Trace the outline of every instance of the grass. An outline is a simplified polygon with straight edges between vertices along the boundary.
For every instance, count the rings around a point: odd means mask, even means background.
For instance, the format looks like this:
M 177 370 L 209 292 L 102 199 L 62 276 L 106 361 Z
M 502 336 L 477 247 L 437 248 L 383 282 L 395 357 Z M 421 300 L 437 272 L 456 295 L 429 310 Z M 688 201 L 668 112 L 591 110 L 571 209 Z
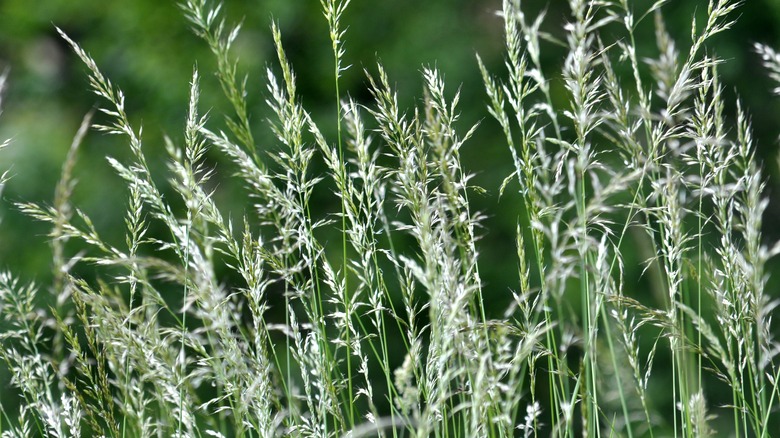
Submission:
M 446 88 L 442 71 L 424 67 L 422 105 L 403 110 L 381 64 L 366 72 L 372 102 L 355 102 L 340 87 L 350 37 L 343 19 L 349 0 L 321 0 L 333 48 L 334 129 L 322 129 L 301 104 L 294 71 L 285 53 L 279 27 L 272 25 L 278 63 L 267 71 L 267 99 L 276 146 L 257 145 L 244 81 L 230 49 L 240 29 L 223 21 L 219 5 L 203 0 L 186 0 L 181 6 L 193 29 L 215 55 L 218 81 L 233 112 L 225 115 L 225 131 L 215 130 L 199 106 L 200 71 L 193 71 L 182 145 L 166 137 L 168 195 L 145 159 L 142 129 L 131 124 L 122 92 L 77 42 L 59 32 L 87 68 L 90 87 L 102 100 L 101 114 L 86 116 L 64 164 L 52 205 L 18 203 L 29 217 L 50 224 L 53 306 L 39 306 L 41 287 L 24 281 L 28 273 L 0 273 L 3 357 L 22 407 L 17 412 L 0 403 L 1 436 L 390 436 L 394 437 L 519 436 L 769 436 L 778 426 L 777 344 L 771 323 L 775 301 L 766 293 L 767 262 L 779 249 L 762 243 L 765 177 L 755 155 L 747 108 L 726 100 L 709 40 L 733 25 L 739 2 L 710 0 L 704 20 L 692 22 L 690 48 L 681 51 L 664 27 L 664 0 L 638 11 L 626 0 L 569 0 L 571 15 L 558 39 L 543 31 L 545 16 L 526 17 L 518 0 L 504 0 L 505 72 L 492 72 L 477 58 L 484 79 L 487 125 L 502 132 L 514 170 L 500 187 L 477 188 L 460 155 L 479 127 L 462 127 L 458 120 L 459 93 Z M 118 247 L 103 238 L 88 216 L 71 203 L 79 147 L 91 128 L 121 137 L 131 152 L 129 160 L 107 159 L 126 186 L 124 242 Z M 510 285 L 511 305 L 495 318 L 486 308 L 502 288 L 486 287 L 480 273 L 484 216 L 469 200 L 476 194 L 506 198 L 521 205 L 516 234 L 516 280 Z M 211 179 L 217 172 L 206 153 L 226 156 L 246 190 L 246 215 L 235 221 L 216 203 Z M 760 43 L 755 47 L 773 80 L 780 82 L 780 55 Z M 554 43 L 568 49 L 559 71 L 542 64 L 541 52 Z M 639 53 L 638 27 L 654 26 L 658 53 Z M 553 98 L 552 83 L 564 85 L 566 104 Z M 331 198 L 336 211 L 317 211 L 321 198 Z M 641 278 L 627 275 L 640 262 Z M 73 241 L 88 249 L 73 253 Z

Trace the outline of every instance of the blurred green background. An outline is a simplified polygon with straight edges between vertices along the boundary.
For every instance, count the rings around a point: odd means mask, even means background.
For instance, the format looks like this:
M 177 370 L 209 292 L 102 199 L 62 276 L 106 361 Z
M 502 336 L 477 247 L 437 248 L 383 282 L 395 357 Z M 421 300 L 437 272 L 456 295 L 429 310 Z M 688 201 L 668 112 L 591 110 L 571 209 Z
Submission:
M 128 2 L 78 1 L 45 1 L 33 5 L 27 0 L 4 0 L 0 5 L 0 66 L 10 71 L 0 128 L 0 138 L 13 138 L 13 145 L 0 156 L 0 162 L 15 176 L 5 189 L 0 236 L 0 267 L 23 273 L 45 283 L 48 259 L 44 234 L 47 228 L 32 223 L 13 209 L 12 201 L 50 201 L 64 156 L 84 114 L 103 101 L 88 91 L 86 70 L 56 33 L 57 25 L 91 54 L 105 74 L 127 94 L 127 111 L 136 128 L 143 125 L 145 149 L 159 172 L 156 179 L 164 184 L 163 135 L 181 140 L 192 70 L 197 65 L 202 77 L 201 111 L 212 110 L 211 129 L 224 127 L 221 112 L 228 110 L 214 74 L 215 63 L 205 43 L 193 34 L 175 1 L 137 0 Z M 363 102 L 369 98 L 364 68 L 374 71 L 379 58 L 399 88 L 404 105 L 414 104 L 422 89 L 421 66 L 434 64 L 444 71 L 452 93 L 463 84 L 464 127 L 485 116 L 483 109 L 485 103 L 474 55 L 477 51 L 493 65 L 500 61 L 501 27 L 495 12 L 499 4 L 463 1 L 433 2 L 402 1 L 374 2 L 355 0 L 347 12 L 344 23 L 348 26 L 346 62 L 353 65 L 345 75 L 342 89 Z M 249 98 L 257 142 L 274 147 L 265 119 L 270 115 L 266 105 L 265 67 L 277 68 L 269 26 L 276 19 L 282 30 L 285 47 L 298 77 L 301 100 L 325 129 L 332 127 L 335 113 L 330 42 L 318 1 L 277 0 L 263 1 L 228 0 L 224 9 L 229 22 L 243 21 L 243 29 L 233 52 L 240 58 L 240 71 L 247 74 Z M 92 131 L 85 141 L 76 172 L 79 182 L 74 202 L 94 218 L 98 229 L 109 238 L 121 238 L 123 186 L 105 162 L 105 155 L 124 157 L 128 152 L 123 140 Z M 492 155 L 503 168 L 473 167 L 500 177 L 508 172 L 500 148 Z M 232 168 L 215 157 L 220 177 L 229 180 Z M 231 204 L 222 204 L 240 214 L 245 206 Z
M 127 94 L 127 110 L 134 125 L 144 128 L 145 149 L 159 172 L 156 179 L 164 184 L 163 135 L 181 140 L 191 73 L 196 64 L 203 77 L 201 111 L 212 110 L 211 129 L 223 126 L 222 112 L 228 110 L 214 75 L 214 61 L 205 44 L 191 32 L 175 1 L 137 0 L 116 3 L 93 0 L 48 0 L 32 3 L 27 0 L 4 0 L 0 5 L 0 68 L 10 71 L 0 123 L 0 138 L 13 138 L 12 145 L 0 155 L 0 169 L 10 169 L 14 179 L 4 189 L 0 233 L 0 269 L 9 269 L 46 284 L 49 259 L 44 236 L 47 228 L 24 217 L 10 205 L 17 201 L 50 201 L 64 156 L 84 114 L 103 101 L 89 91 L 85 69 L 55 32 L 57 25 L 92 55 L 105 74 Z M 344 76 L 342 89 L 363 103 L 369 101 L 364 68 L 372 72 L 380 59 L 398 88 L 403 108 L 418 103 L 422 88 L 421 67 L 434 65 L 443 71 L 451 94 L 461 87 L 461 129 L 482 121 L 476 137 L 463 151 L 466 168 L 477 175 L 474 182 L 487 190 L 487 195 L 474 199 L 478 209 L 487 213 L 484 243 L 496 250 L 483 251 L 486 281 L 503 288 L 512 283 L 515 270 L 511 258 L 517 206 L 511 196 L 498 200 L 497 191 L 501 181 L 511 170 L 507 152 L 497 132 L 497 126 L 485 111 L 486 99 L 474 57 L 477 52 L 495 73 L 502 73 L 502 23 L 496 12 L 501 6 L 499 0 L 378 1 L 354 0 L 346 12 L 346 63 L 352 65 Z M 269 27 L 272 19 L 280 24 L 286 49 L 298 77 L 301 100 L 324 129 L 333 128 L 334 108 L 332 57 L 326 26 L 318 0 L 226 0 L 224 10 L 229 22 L 243 21 L 243 30 L 235 48 L 241 72 L 247 74 L 249 97 L 257 141 L 274 149 L 265 120 L 267 116 L 264 68 L 276 67 Z M 756 41 L 777 45 L 780 41 L 780 1 L 752 0 L 739 9 L 739 19 L 733 29 L 718 37 L 708 48 L 728 61 L 721 69 L 732 113 L 737 92 L 752 114 L 759 150 L 768 172 L 776 175 L 777 117 L 780 106 L 769 92 L 773 88 L 750 45 Z M 79 181 L 74 203 L 90 215 L 106 239 L 121 239 L 123 186 L 105 162 L 105 155 L 124 157 L 128 152 L 123 140 L 92 131 L 85 141 L 76 171 Z M 706 9 L 706 0 L 673 1 L 663 12 L 681 50 L 687 50 L 691 16 Z M 532 17 L 545 8 L 547 28 L 555 36 L 568 12 L 565 0 L 527 2 L 526 12 Z M 216 192 L 224 207 L 239 216 L 247 210 L 234 199 L 230 166 L 214 155 L 222 189 Z M 780 202 L 771 202 L 766 232 L 771 241 L 779 237 Z M 651 18 L 641 28 L 643 56 L 655 56 Z M 565 51 L 548 45 L 544 54 L 552 72 L 562 61 Z M 559 78 L 552 78 L 559 103 L 565 99 Z M 653 2 L 637 1 L 635 6 L 640 12 Z M 769 184 L 769 194 L 777 193 L 775 178 Z
M 201 111 L 212 110 L 211 130 L 223 128 L 222 112 L 229 111 L 213 73 L 216 65 L 204 42 L 195 36 L 174 1 L 142 0 L 123 1 L 85 0 L 1 0 L 0 5 L 0 68 L 10 71 L 0 121 L 0 139 L 12 138 L 11 146 L 0 153 L 0 171 L 8 169 L 13 177 L 4 189 L 0 210 L 0 269 L 14 271 L 22 280 L 48 284 L 50 257 L 45 235 L 48 228 L 23 216 L 12 205 L 19 201 L 51 202 L 63 159 L 84 114 L 103 102 L 89 91 L 85 69 L 56 33 L 57 25 L 91 54 L 106 75 L 127 94 L 127 111 L 135 127 L 144 126 L 144 145 L 157 180 L 164 185 L 165 171 L 164 135 L 180 143 L 186 112 L 190 77 L 196 64 L 202 76 Z M 451 96 L 461 87 L 461 132 L 477 121 L 482 123 L 475 137 L 462 151 L 467 170 L 476 174 L 474 181 L 488 192 L 474 198 L 475 208 L 487 215 L 482 232 L 481 268 L 495 316 L 502 313 L 511 296 L 507 291 L 517 285 L 514 240 L 518 208 L 515 196 L 497 197 L 502 179 L 512 171 L 509 155 L 495 124 L 485 110 L 487 100 L 474 56 L 478 53 L 494 73 L 502 74 L 503 39 L 499 0 L 353 0 L 342 22 L 347 27 L 345 63 L 352 65 L 343 78 L 342 89 L 363 103 L 370 103 L 364 68 L 374 73 L 377 60 L 382 61 L 398 90 L 403 108 L 420 103 L 422 66 L 435 66 L 444 72 Z M 265 120 L 270 114 L 265 104 L 265 67 L 277 68 L 270 33 L 271 19 L 279 23 L 288 55 L 298 77 L 301 100 L 327 134 L 333 134 L 334 104 L 332 56 L 326 23 L 317 0 L 226 0 L 224 10 L 230 22 L 243 20 L 243 29 L 233 52 L 240 58 L 240 71 L 248 75 L 247 87 L 257 141 L 275 149 Z M 770 177 L 767 188 L 772 200 L 764 223 L 767 242 L 780 238 L 780 186 L 776 162 L 780 115 L 780 99 L 771 96 L 772 85 L 751 47 L 757 41 L 780 47 L 780 0 L 750 0 L 740 8 L 735 28 L 717 37 L 708 49 L 727 61 L 721 70 L 731 115 L 734 110 L 734 97 L 742 98 L 752 117 L 760 156 Z M 119 245 L 123 241 L 124 185 L 106 163 L 105 156 L 128 157 L 125 140 L 92 131 L 84 141 L 75 173 L 79 182 L 74 194 L 74 204 L 90 215 L 104 238 Z M 217 202 L 236 219 L 250 210 L 232 176 L 233 166 L 215 154 L 210 156 L 217 170 Z M 683 52 L 689 46 L 691 17 L 706 9 L 706 0 L 676 0 L 664 10 L 668 28 Z M 559 35 L 568 10 L 564 0 L 526 2 L 529 17 L 546 9 L 546 29 Z M 642 56 L 656 56 L 651 19 L 641 29 Z M 561 64 L 566 51 L 550 46 L 544 53 L 551 73 Z M 558 102 L 565 102 L 559 76 L 552 83 Z M 645 10 L 653 1 L 633 1 L 637 10 Z M 770 294 L 776 296 L 777 279 L 770 282 Z M 96 122 L 106 120 L 98 113 Z

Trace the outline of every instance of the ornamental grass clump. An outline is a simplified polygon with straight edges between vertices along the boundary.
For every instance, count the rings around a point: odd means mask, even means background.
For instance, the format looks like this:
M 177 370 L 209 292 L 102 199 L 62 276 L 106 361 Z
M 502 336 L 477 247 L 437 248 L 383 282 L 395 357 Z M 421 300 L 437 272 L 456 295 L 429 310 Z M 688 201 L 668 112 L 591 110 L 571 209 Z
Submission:
M 146 159 L 143 129 L 130 122 L 122 89 L 105 76 L 86 50 L 64 32 L 59 33 L 86 67 L 90 89 L 102 99 L 98 114 L 87 114 L 66 158 L 52 204 L 18 203 L 29 217 L 49 224 L 53 282 L 44 288 L 29 282 L 27 273 L 0 272 L 1 355 L 16 391 L 0 404 L 1 436 L 244 436 L 391 437 L 628 436 L 769 436 L 778 426 L 777 343 L 771 322 L 775 302 L 767 291 L 767 262 L 779 250 L 765 245 L 761 235 L 766 178 L 756 157 L 747 108 L 725 97 L 710 39 L 733 25 L 739 1 L 709 0 L 705 19 L 692 21 L 690 47 L 683 51 L 664 26 L 664 0 L 638 10 L 626 0 L 569 0 L 571 14 L 556 38 L 544 31 L 546 16 L 527 17 L 519 0 L 504 0 L 500 12 L 505 38 L 504 70 L 493 71 L 477 57 L 485 89 L 485 118 L 478 127 L 459 123 L 460 96 L 437 68 L 423 67 L 420 105 L 402 109 L 391 79 L 381 64 L 365 69 L 370 101 L 356 101 L 342 89 L 341 78 L 348 67 L 349 35 L 343 16 L 350 0 L 321 0 L 332 46 L 333 118 L 317 121 L 303 105 L 278 25 L 271 25 L 277 61 L 267 69 L 265 93 L 274 145 L 258 144 L 252 132 L 260 128 L 248 108 L 246 83 L 230 50 L 240 31 L 222 18 L 221 5 L 204 0 L 188 0 L 180 4 L 195 33 L 214 52 L 218 81 L 233 113 L 207 115 L 199 103 L 201 71 L 193 70 L 182 143 L 166 137 L 167 172 L 155 175 Z M 124 243 L 110 243 L 72 201 L 79 149 L 90 128 L 119 137 L 130 149 L 129 159 L 107 158 L 126 186 Z M 490 252 L 483 220 L 496 212 L 475 210 L 470 199 L 478 194 L 520 204 L 515 235 L 516 275 L 511 284 L 487 285 L 480 274 L 481 253 Z M 477 187 L 461 155 L 481 128 L 499 131 L 514 169 L 499 187 Z M 240 181 L 246 193 L 244 217 L 234 218 L 215 200 L 213 178 L 222 172 Z M 780 56 L 772 48 L 755 45 L 771 77 L 780 84 Z M 657 51 L 642 54 L 637 43 L 639 26 L 654 27 Z M 542 63 L 542 51 L 556 42 L 568 50 L 560 66 Z M 500 294 L 510 294 L 510 306 L 496 313 L 487 307 Z M 206 154 L 220 154 L 232 164 L 218 169 Z M 36 304 L 48 288 L 55 296 L 50 307 Z M 9 409 L 11 397 L 18 397 L 19 411 Z M 74 253 L 68 242 L 88 248 Z M 564 102 L 552 88 L 560 84 Z

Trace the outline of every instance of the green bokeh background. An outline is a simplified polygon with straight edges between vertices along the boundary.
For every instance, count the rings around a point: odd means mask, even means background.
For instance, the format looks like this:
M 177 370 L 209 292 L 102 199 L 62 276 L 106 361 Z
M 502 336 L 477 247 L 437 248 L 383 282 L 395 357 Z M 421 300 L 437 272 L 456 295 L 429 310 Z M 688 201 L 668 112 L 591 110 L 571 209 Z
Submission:
M 32 224 L 9 206 L 9 201 L 50 201 L 62 161 L 84 114 L 103 101 L 89 92 L 85 69 L 55 32 L 57 25 L 89 52 L 107 76 L 127 94 L 127 111 L 136 127 L 143 125 L 145 149 L 157 171 L 158 181 L 164 182 L 163 135 L 180 141 L 193 66 L 197 65 L 202 77 L 201 109 L 217 114 L 229 112 L 214 76 L 215 64 L 205 44 L 191 32 L 176 3 L 145 0 L 126 2 L 80 1 L 47 1 L 35 6 L 25 0 L 9 0 L 0 5 L 0 65 L 11 69 L 0 127 L 0 136 L 13 138 L 13 144 L 0 159 L 15 177 L 5 190 L 0 250 L 0 266 L 44 280 L 46 276 L 45 229 Z M 353 65 L 345 75 L 342 88 L 361 101 L 368 99 L 364 68 L 374 71 L 376 60 L 380 58 L 397 85 L 405 105 L 412 104 L 422 89 L 421 66 L 434 64 L 444 71 L 452 92 L 463 83 L 464 125 L 483 117 L 485 99 L 481 90 L 474 54 L 479 51 L 493 65 L 500 59 L 501 33 L 494 5 L 463 1 L 435 2 L 400 1 L 374 2 L 355 0 L 344 18 L 348 27 L 346 61 Z M 229 22 L 244 20 L 243 30 L 233 52 L 240 58 L 240 70 L 248 75 L 249 100 L 258 143 L 274 148 L 265 119 L 270 115 L 265 103 L 265 67 L 277 67 L 270 32 L 271 19 L 279 23 L 288 55 L 297 73 L 302 102 L 327 132 L 332 130 L 335 109 L 330 42 L 318 1 L 279 0 L 258 2 L 229 0 L 224 9 Z M 121 139 L 92 132 L 85 141 L 76 172 L 79 182 L 74 202 L 93 217 L 99 230 L 108 233 L 121 230 L 122 184 L 105 163 L 105 155 L 126 156 L 126 146 Z M 229 179 L 230 170 L 214 156 L 222 176 Z M 223 127 L 222 116 L 215 116 L 210 127 Z M 488 170 L 498 176 L 508 173 L 505 168 Z M 224 205 L 240 213 L 242 206 Z
M 88 91 L 85 69 L 56 33 L 57 25 L 91 54 L 106 75 L 127 94 L 127 111 L 136 127 L 143 125 L 145 148 L 162 184 L 164 179 L 163 135 L 180 141 L 192 69 L 196 64 L 203 78 L 201 108 L 218 115 L 228 110 L 214 75 L 214 60 L 204 43 L 192 34 L 175 1 L 148 0 L 109 2 L 94 0 L 51 0 L 32 3 L 27 0 L 4 0 L 0 5 L 0 66 L 10 71 L 0 124 L 0 138 L 13 138 L 12 145 L 0 155 L 1 169 L 10 168 L 14 179 L 5 187 L 0 232 L 0 267 L 46 283 L 49 258 L 44 237 L 46 228 L 23 217 L 10 204 L 16 201 L 51 201 L 53 189 L 69 144 L 84 114 L 103 101 Z M 516 207 L 511 196 L 498 202 L 496 194 L 501 180 L 511 172 L 508 155 L 494 123 L 485 110 L 486 100 L 475 60 L 475 52 L 496 72 L 502 72 L 502 24 L 496 13 L 501 1 L 435 0 L 428 1 L 400 0 L 389 2 L 354 0 L 346 14 L 346 63 L 350 64 L 341 88 L 360 101 L 369 103 L 364 68 L 374 73 L 377 59 L 386 67 L 405 107 L 418 103 L 422 88 L 421 67 L 434 65 L 443 71 L 451 94 L 461 88 L 462 131 L 481 120 L 477 136 L 463 151 L 467 170 L 476 173 L 475 183 L 487 189 L 488 195 L 474 200 L 478 209 L 488 213 L 483 244 L 493 249 L 483 252 L 486 280 L 503 285 L 512 284 L 501 272 L 515 276 L 511 259 Z M 248 74 L 248 92 L 258 143 L 273 146 L 265 120 L 269 112 L 263 101 L 266 97 L 264 68 L 276 66 L 269 28 L 272 19 L 279 23 L 288 54 L 298 77 L 301 100 L 325 131 L 333 132 L 334 104 L 330 43 L 318 0 L 227 0 L 224 9 L 229 22 L 243 21 L 243 30 L 235 48 L 242 72 Z M 780 43 L 780 1 L 752 0 L 741 8 L 734 29 L 718 37 L 708 48 L 728 61 L 721 69 L 728 98 L 742 97 L 753 117 L 759 151 L 768 172 L 774 175 L 779 103 L 768 92 L 773 88 L 751 47 L 753 42 Z M 123 186 L 105 162 L 105 155 L 124 157 L 128 151 L 122 140 L 92 131 L 84 143 L 76 171 L 79 181 L 74 203 L 90 215 L 107 238 L 121 238 Z M 673 1 L 665 10 L 668 27 L 682 50 L 687 50 L 691 17 L 707 8 L 704 0 Z M 526 2 L 529 17 L 545 7 L 547 28 L 555 36 L 568 11 L 566 1 Z M 215 156 L 224 207 L 240 216 L 246 208 L 232 204 L 230 166 Z M 768 212 L 766 235 L 773 240 L 780 236 L 780 228 L 772 227 L 780 217 L 780 205 L 773 201 Z M 645 56 L 655 56 L 651 19 L 647 20 L 640 34 Z M 552 72 L 566 54 L 563 50 L 548 45 L 545 55 Z M 554 77 L 552 85 L 559 103 L 566 104 L 559 78 Z M 222 116 L 215 116 L 210 127 L 222 127 Z M 641 11 L 652 2 L 638 1 L 635 7 Z M 776 193 L 774 180 L 769 183 L 769 195 Z
M 0 171 L 9 169 L 13 179 L 5 186 L 0 204 L 0 269 L 16 273 L 23 281 L 48 282 L 51 257 L 46 240 L 47 227 L 25 217 L 12 206 L 15 201 L 51 202 L 63 159 L 84 114 L 103 101 L 89 92 L 85 69 L 55 32 L 57 25 L 91 54 L 106 75 L 127 94 L 127 110 L 135 126 L 144 126 L 144 146 L 157 181 L 164 185 L 165 169 L 164 135 L 179 143 L 186 114 L 190 77 L 196 64 L 202 76 L 201 108 L 214 114 L 209 125 L 214 131 L 225 126 L 221 114 L 229 111 L 214 75 L 215 63 L 204 42 L 195 36 L 174 1 L 143 0 L 121 1 L 86 0 L 3 0 L 0 4 L 0 68 L 10 69 L 0 122 L 0 139 L 12 138 L 11 146 L 0 153 Z M 461 87 L 461 132 L 481 121 L 476 137 L 462 150 L 465 169 L 476 174 L 474 181 L 488 192 L 473 199 L 476 209 L 486 214 L 481 243 L 481 267 L 493 315 L 501 315 L 511 296 L 507 291 L 518 284 L 513 241 L 519 205 L 511 195 L 499 200 L 497 195 L 502 179 L 512 171 L 509 155 L 495 124 L 485 110 L 487 100 L 474 56 L 478 53 L 494 73 L 502 73 L 503 27 L 499 16 L 500 0 L 353 0 L 342 22 L 347 26 L 345 63 L 352 65 L 343 78 L 342 89 L 363 103 L 370 103 L 364 68 L 374 73 L 377 60 L 382 62 L 398 90 L 403 108 L 420 103 L 422 66 L 435 66 L 444 72 L 451 96 Z M 265 67 L 276 68 L 270 29 L 272 19 L 279 23 L 288 55 L 298 78 L 302 102 L 332 140 L 335 116 L 332 56 L 326 23 L 317 0 L 226 0 L 224 10 L 230 22 L 243 20 L 243 30 L 233 51 L 240 59 L 240 72 L 246 73 L 254 131 L 259 144 L 274 148 L 265 119 L 270 115 L 265 103 Z M 780 239 L 780 185 L 775 158 L 780 132 L 780 100 L 769 93 L 773 87 L 751 47 L 757 40 L 780 48 L 780 0 L 747 0 L 733 29 L 714 39 L 707 49 L 728 61 L 721 69 L 731 115 L 735 96 L 742 98 L 752 117 L 760 155 L 769 178 L 767 187 L 771 202 L 764 222 L 767 241 Z M 106 163 L 105 156 L 128 157 L 127 145 L 122 139 L 92 131 L 84 141 L 75 173 L 79 182 L 74 194 L 74 204 L 91 216 L 100 234 L 118 245 L 123 241 L 124 185 Z M 249 211 L 229 163 L 217 154 L 211 154 L 217 174 L 215 195 L 218 203 L 236 219 Z M 706 0 L 673 0 L 664 11 L 668 28 L 684 53 L 689 45 L 691 18 L 706 9 Z M 567 16 L 567 1 L 526 1 L 529 17 L 546 8 L 548 30 L 560 36 L 560 24 Z M 651 18 L 640 31 L 641 56 L 655 56 Z M 553 72 L 561 64 L 565 51 L 548 45 L 545 61 Z M 554 100 L 565 103 L 560 77 L 553 77 Z M 633 1 L 637 10 L 645 10 L 653 1 Z M 778 281 L 771 280 L 769 293 L 775 297 Z M 324 203 L 324 207 L 336 212 L 338 207 Z M 0 384 L 7 385 L 7 376 L 0 376 Z

